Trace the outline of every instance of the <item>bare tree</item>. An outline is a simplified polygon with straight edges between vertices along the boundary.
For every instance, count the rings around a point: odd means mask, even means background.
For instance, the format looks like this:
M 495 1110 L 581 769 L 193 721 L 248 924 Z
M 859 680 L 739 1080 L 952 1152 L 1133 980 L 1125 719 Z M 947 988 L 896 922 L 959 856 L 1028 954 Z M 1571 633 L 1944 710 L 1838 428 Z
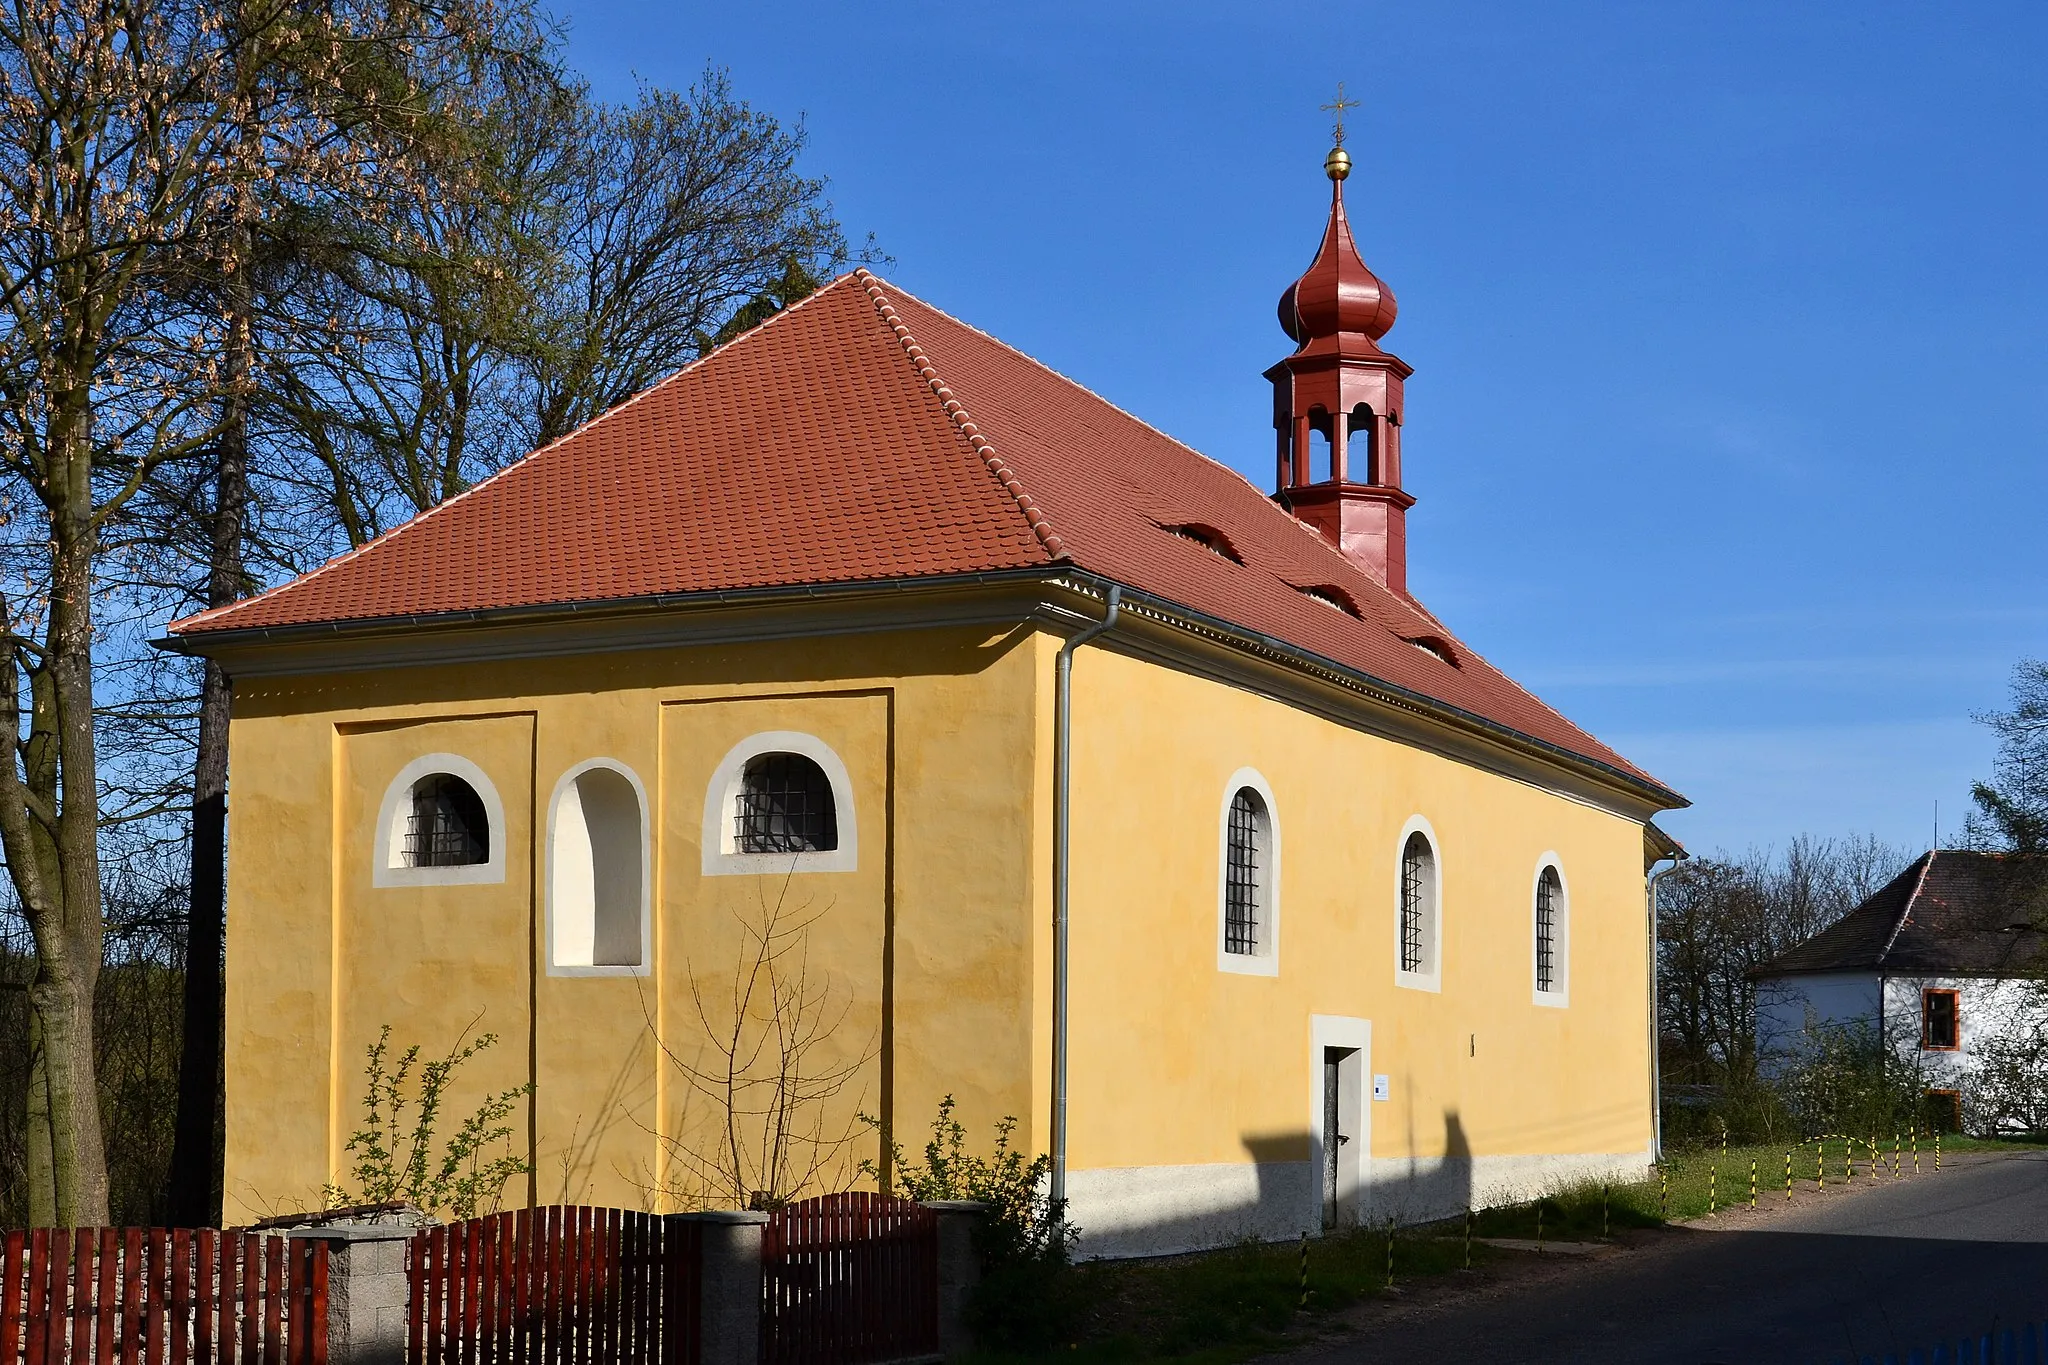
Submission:
M 837 1035 L 845 1024 L 851 999 L 834 988 L 829 971 L 813 968 L 808 933 L 826 911 L 789 906 L 790 879 L 785 878 L 775 901 L 753 916 L 737 915 L 742 947 L 724 994 L 710 997 L 690 973 L 693 1009 L 708 1046 L 700 1051 L 673 1047 L 648 1023 L 666 1064 L 681 1081 L 685 1093 L 705 1103 L 714 1117 L 709 1132 L 662 1136 L 672 1172 L 662 1193 L 680 1204 L 772 1210 L 855 1173 L 846 1151 L 862 1130 L 857 1105 L 841 1114 L 834 1102 L 853 1085 L 874 1054 L 873 1044 L 851 1056 Z
M 797 173 L 804 135 L 736 99 L 723 72 L 712 71 L 687 95 L 646 87 L 629 106 L 604 105 L 560 68 L 524 61 L 475 70 L 451 119 L 444 155 L 376 221 L 329 220 L 327 246 L 291 281 L 290 296 L 333 320 L 328 344 L 269 375 L 263 424 L 273 456 L 258 470 L 282 569 L 305 568 L 307 553 L 365 543 L 692 361 L 734 315 L 768 297 L 786 306 L 792 278 L 810 280 L 850 257 L 819 180 Z
M 2023 659 L 2014 669 L 2011 681 L 2012 704 L 2009 710 L 1979 714 L 1976 719 L 1994 731 L 2000 742 L 1992 780 L 1972 785 L 1975 809 L 1966 820 L 1964 839 L 1970 847 L 2016 854 L 2031 860 L 2048 855 L 2048 662 Z
M 204 399 L 214 393 L 219 320 L 155 285 L 176 254 L 202 248 L 223 210 L 224 168 L 238 156 L 228 103 L 232 62 L 214 15 L 182 0 L 19 0 L 0 15 L 0 162 L 7 196 L 0 226 L 0 459 L 21 513 L 10 524 L 10 585 L 0 600 L 0 702 L 9 753 L 0 767 L 0 844 L 34 940 L 28 1145 L 30 1216 L 38 1222 L 104 1223 L 108 1192 L 92 1034 L 93 1002 L 104 946 L 94 733 L 94 604 L 98 541 L 159 463 L 186 455 L 205 437 Z
M 250 190 L 300 184 L 345 191 L 381 163 L 368 149 L 333 135 L 332 111 L 348 102 L 364 18 L 382 22 L 390 7 L 365 0 L 247 0 L 231 12 L 200 0 L 15 0 L 0 11 L 0 474 L 7 484 L 6 592 L 0 595 L 0 695 L 9 753 L 0 767 L 0 847 L 35 946 L 28 1151 L 31 1217 L 88 1224 L 106 1218 L 107 1182 L 92 1045 L 92 1004 L 104 948 L 98 804 L 103 793 L 96 735 L 96 602 L 106 587 L 105 561 L 159 475 L 217 442 L 250 380 L 236 358 L 237 309 L 200 281 L 237 270 Z M 248 74 L 288 47 L 299 77 L 290 100 L 255 109 Z M 401 81 L 383 96 L 400 110 L 415 93 Z

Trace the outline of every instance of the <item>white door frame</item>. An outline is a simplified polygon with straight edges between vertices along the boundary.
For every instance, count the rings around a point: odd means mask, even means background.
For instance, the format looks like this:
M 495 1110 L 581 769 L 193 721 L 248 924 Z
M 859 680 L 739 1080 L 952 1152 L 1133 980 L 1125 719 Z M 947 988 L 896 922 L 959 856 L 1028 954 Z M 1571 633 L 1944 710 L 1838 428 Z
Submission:
M 1351 1054 L 1340 1065 L 1340 1126 L 1350 1139 L 1338 1153 L 1338 1183 L 1339 1227 L 1363 1225 L 1371 1137 L 1371 1105 L 1366 1096 L 1371 1074 L 1371 1022 L 1361 1018 L 1317 1014 L 1311 1016 L 1309 1124 L 1311 1166 L 1309 1231 L 1321 1231 L 1324 1205 L 1323 1175 L 1327 1160 L 1324 1127 L 1324 1050 L 1332 1048 L 1349 1050 Z

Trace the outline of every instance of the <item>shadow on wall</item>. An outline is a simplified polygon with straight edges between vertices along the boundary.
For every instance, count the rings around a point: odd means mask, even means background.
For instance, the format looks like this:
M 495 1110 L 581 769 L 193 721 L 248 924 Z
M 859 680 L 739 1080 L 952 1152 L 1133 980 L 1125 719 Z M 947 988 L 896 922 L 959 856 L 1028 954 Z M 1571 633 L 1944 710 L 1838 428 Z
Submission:
M 1081 1232 L 1078 1254 L 1085 1258 L 1147 1256 L 1218 1247 L 1245 1240 L 1280 1241 L 1322 1232 L 1323 1178 L 1310 1159 L 1311 1134 L 1294 1130 L 1243 1135 L 1246 1162 L 1207 1165 L 1072 1171 L 1069 1175 L 1070 1216 Z M 1648 1168 L 1648 1153 L 1477 1156 L 1458 1110 L 1444 1112 L 1441 1155 L 1382 1157 L 1363 1162 L 1356 1220 L 1377 1227 L 1390 1217 L 1404 1225 L 1457 1216 L 1466 1208 L 1523 1201 L 1585 1179 L 1639 1179 Z M 1411 1132 L 1407 1145 L 1412 1153 L 1421 1145 Z

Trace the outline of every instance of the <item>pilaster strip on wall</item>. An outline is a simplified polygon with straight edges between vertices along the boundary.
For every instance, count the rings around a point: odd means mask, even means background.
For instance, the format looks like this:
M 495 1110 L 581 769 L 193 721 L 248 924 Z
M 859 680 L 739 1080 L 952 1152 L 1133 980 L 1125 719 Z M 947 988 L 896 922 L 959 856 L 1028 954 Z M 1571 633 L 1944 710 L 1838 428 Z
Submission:
M 887 299 L 881 280 L 863 267 L 854 271 L 884 323 L 890 327 L 920 377 L 940 401 L 946 414 L 1022 512 L 1039 542 L 1055 560 L 1068 557 L 1062 539 L 991 443 L 980 431 Z

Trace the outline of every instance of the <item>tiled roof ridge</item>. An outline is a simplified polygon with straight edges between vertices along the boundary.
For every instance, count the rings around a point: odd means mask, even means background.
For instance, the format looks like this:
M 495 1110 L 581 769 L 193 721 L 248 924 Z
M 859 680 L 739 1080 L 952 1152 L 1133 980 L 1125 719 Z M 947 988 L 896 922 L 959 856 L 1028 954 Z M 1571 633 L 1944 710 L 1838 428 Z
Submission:
M 1926 885 L 1928 877 L 1934 866 L 1938 851 L 1930 849 L 1923 857 L 1920 871 L 1913 888 L 1906 898 L 1891 932 L 1876 957 L 1874 966 L 1882 967 L 1903 929 L 1910 919 L 1913 909 Z
M 919 296 L 902 291 L 922 306 L 996 347 L 1045 372 L 1190 455 L 1241 481 L 1263 498 L 1268 496 L 1240 471 L 1179 439 L 1067 374 Z M 1305 531 L 1327 545 L 1313 528 L 1297 523 Z
M 921 306 L 997 348 L 1041 370 L 1172 445 L 1250 487 L 1260 498 L 1271 500 L 1245 473 L 1176 437 L 1038 357 L 1025 352 L 989 332 L 908 291 L 903 291 Z M 1448 635 L 1451 629 L 1432 611 L 1415 598 L 1387 591 L 1386 595 Z M 1318 530 L 1280 509 L 1289 523 L 1328 553 L 1343 556 Z M 1499 672 L 1498 668 L 1461 638 L 1458 642 L 1461 651 Z M 1567 724 L 1574 724 L 1537 698 L 1542 708 Z
M 776 312 L 722 344 L 702 354 L 638 392 L 600 412 L 555 439 L 500 468 L 453 497 L 440 502 L 363 543 L 341 552 L 310 571 L 260 592 L 171 622 L 166 629 L 179 634 L 279 593 L 308 584 L 403 532 L 428 522 L 492 484 L 635 405 L 704 365 L 711 359 L 820 298 L 849 276 L 843 275 L 823 285 L 807 297 Z
M 987 437 L 981 432 L 889 302 L 882 281 L 862 266 L 854 271 L 883 323 L 889 326 L 919 376 L 940 401 L 944 412 L 1020 509 L 1039 543 L 1053 559 L 1069 558 L 1062 538 Z

